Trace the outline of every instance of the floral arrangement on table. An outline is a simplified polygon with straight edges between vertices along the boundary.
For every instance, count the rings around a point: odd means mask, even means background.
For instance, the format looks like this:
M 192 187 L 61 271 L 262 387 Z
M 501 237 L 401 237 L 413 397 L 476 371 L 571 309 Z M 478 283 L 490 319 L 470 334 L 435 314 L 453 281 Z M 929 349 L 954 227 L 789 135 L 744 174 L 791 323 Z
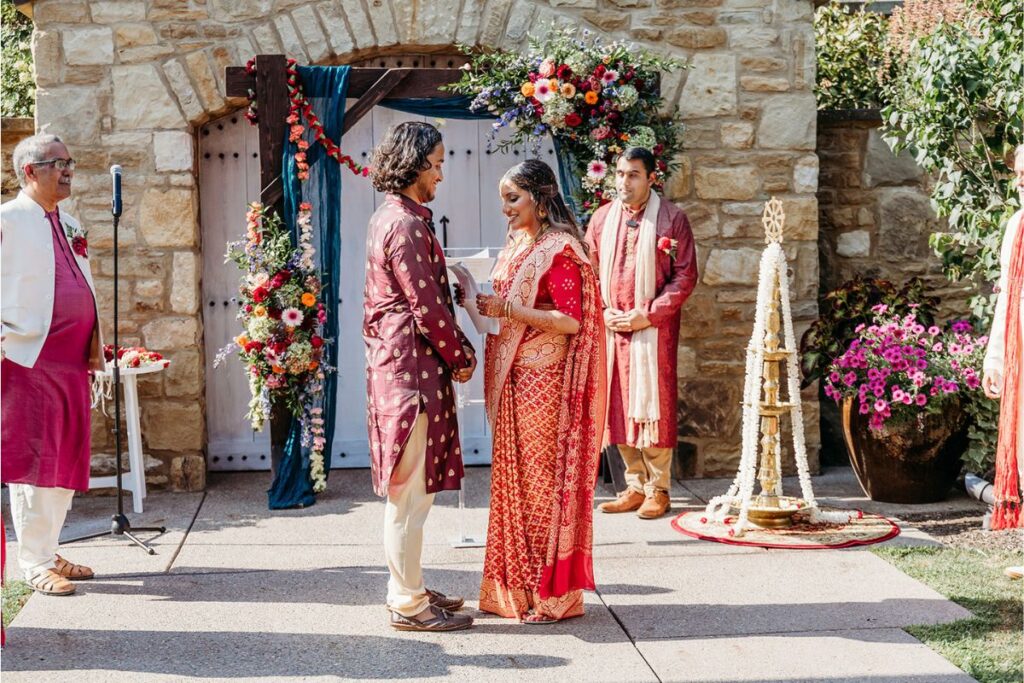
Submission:
M 258 203 L 252 203 L 248 209 L 246 239 L 228 244 L 226 260 L 235 262 L 243 272 L 239 288 L 240 304 L 238 316 L 244 330 L 218 354 L 216 366 L 234 350 L 246 368 L 252 397 L 247 415 L 254 430 L 260 430 L 276 405 L 282 405 L 302 423 L 302 445 L 310 450 L 310 474 L 315 492 L 325 491 L 324 450 L 326 443 L 322 408 L 325 374 L 332 370 L 324 364 L 326 310 L 321 300 L 321 281 L 315 266 L 312 242 L 311 207 L 307 202 L 300 205 L 297 221 L 299 229 L 298 247 L 294 246 L 279 217 Z
M 459 82 L 446 87 L 451 92 L 474 97 L 471 110 L 491 112 L 499 118 L 493 125 L 492 142 L 503 128 L 509 128 L 513 135 L 497 144 L 498 151 L 531 141 L 538 146 L 541 137 L 549 133 L 569 152 L 576 166 L 573 172 L 582 179 L 582 188 L 575 198 L 585 215 L 615 197 L 614 174 L 610 170 L 615 157 L 630 145 L 650 149 L 656 157 L 659 185 L 678 163 L 673 160 L 681 148 L 682 126 L 677 116 L 661 114 L 660 74 L 682 68 L 681 62 L 657 56 L 633 44 L 619 41 L 605 45 L 586 30 L 580 40 L 573 28 L 553 29 L 545 39 L 531 39 L 526 54 L 502 51 L 480 53 L 463 46 L 463 51 L 472 56 Z
M 126 347 L 120 346 L 117 351 L 118 367 L 123 368 L 136 368 L 154 365 L 168 366 L 170 361 L 157 352 L 147 350 L 143 347 Z M 113 344 L 106 344 L 103 349 L 105 361 L 108 365 L 112 363 L 114 358 Z
M 870 430 L 881 431 L 891 422 L 900 423 L 916 419 L 919 414 L 942 412 L 950 400 L 957 399 L 970 400 L 971 395 L 978 393 L 981 385 L 981 368 L 988 339 L 984 336 L 975 336 L 971 324 L 966 321 L 955 321 L 944 330 L 936 325 L 924 326 L 913 311 L 904 315 L 893 315 L 885 304 L 873 306 L 874 318 L 870 324 L 862 323 L 856 327 L 856 335 L 842 355 L 833 362 L 825 379 L 825 394 L 837 402 L 849 397 L 857 400 L 859 413 L 868 416 Z

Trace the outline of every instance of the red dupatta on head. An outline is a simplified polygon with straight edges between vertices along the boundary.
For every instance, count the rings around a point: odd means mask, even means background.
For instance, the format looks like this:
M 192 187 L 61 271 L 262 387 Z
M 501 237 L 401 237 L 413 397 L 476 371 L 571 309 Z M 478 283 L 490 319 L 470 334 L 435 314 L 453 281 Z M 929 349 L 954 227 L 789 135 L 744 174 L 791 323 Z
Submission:
M 596 276 L 581 243 L 566 233 L 549 233 L 541 238 L 528 253 L 509 264 L 509 280 L 497 284 L 501 295 L 520 305 L 533 307 L 540 282 L 557 255 L 565 254 L 579 265 L 582 276 L 583 313 L 578 333 L 571 336 L 566 358 L 558 424 L 556 475 L 560 488 L 553 497 L 550 536 L 538 590 L 542 599 L 561 596 L 573 590 L 595 589 L 592 560 L 593 495 L 597 474 L 605 413 L 606 394 L 604 328 Z M 485 376 L 485 395 L 488 416 L 493 429 L 501 395 L 527 328 L 526 324 L 504 319 L 498 335 L 488 337 Z
M 996 458 L 996 479 L 994 489 L 995 503 L 991 524 L 993 529 L 1003 529 L 1021 526 L 1021 502 L 1018 460 L 1022 435 L 1018 434 L 1019 417 L 1021 406 L 1021 393 L 1024 389 L 1020 384 L 1022 355 L 1021 322 L 1020 314 L 1022 290 L 1024 286 L 1024 224 L 1018 224 L 1011 255 L 1009 268 L 1003 375 L 1003 385 L 998 432 L 998 442 Z M 1024 216 L 1018 222 L 1024 223 Z

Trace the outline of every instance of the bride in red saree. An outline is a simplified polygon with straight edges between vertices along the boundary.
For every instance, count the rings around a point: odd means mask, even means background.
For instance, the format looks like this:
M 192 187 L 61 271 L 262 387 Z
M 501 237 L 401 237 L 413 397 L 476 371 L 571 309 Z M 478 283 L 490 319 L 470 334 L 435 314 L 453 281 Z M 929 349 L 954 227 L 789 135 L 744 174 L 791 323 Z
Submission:
M 573 216 L 561 196 L 551 167 L 532 159 L 509 169 L 499 185 L 504 210 L 511 236 L 492 273 L 496 296 L 480 295 L 476 301 L 483 315 L 502 318 L 499 333 L 487 337 L 485 371 L 486 408 L 493 434 L 491 504 L 479 609 L 527 623 L 548 623 L 584 614 L 583 590 L 594 589 L 592 558 L 592 509 L 606 399 L 603 325 L 598 284 Z

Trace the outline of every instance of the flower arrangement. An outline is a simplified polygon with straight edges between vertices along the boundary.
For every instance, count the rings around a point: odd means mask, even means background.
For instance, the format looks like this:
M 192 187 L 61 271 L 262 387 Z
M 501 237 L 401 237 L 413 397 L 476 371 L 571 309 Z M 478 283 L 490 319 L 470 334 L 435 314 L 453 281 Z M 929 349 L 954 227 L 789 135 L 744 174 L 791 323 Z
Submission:
M 289 233 L 283 228 L 280 218 L 255 202 L 248 207 L 246 239 L 228 244 L 226 261 L 234 261 L 243 271 L 239 289 L 241 303 L 238 315 L 243 331 L 218 354 L 216 365 L 234 350 L 246 368 L 252 397 L 247 416 L 255 430 L 261 429 L 275 404 L 283 405 L 302 422 L 302 445 L 310 449 L 310 473 L 316 493 L 326 488 L 323 451 L 326 445 L 321 405 L 324 392 L 325 373 L 331 370 L 323 362 L 325 311 L 321 298 L 321 282 L 313 260 L 315 253 L 312 243 L 311 208 L 307 202 L 300 205 L 297 223 L 299 230 L 298 247 L 293 246 Z
M 163 367 L 167 367 L 170 361 L 157 352 L 150 351 L 142 347 L 119 347 L 117 352 L 118 366 L 122 368 L 136 368 L 160 364 Z M 114 357 L 113 344 L 106 344 L 103 349 L 105 361 L 108 365 L 113 362 Z
M 682 68 L 681 62 L 656 56 L 630 43 L 616 42 L 606 45 L 587 31 L 577 40 L 575 28 L 553 29 L 545 39 L 532 39 L 525 54 L 501 51 L 478 53 L 464 46 L 463 51 L 472 55 L 460 81 L 446 88 L 453 92 L 474 97 L 471 110 L 491 112 L 497 116 L 491 141 L 503 127 L 514 133 L 496 147 L 500 150 L 530 141 L 539 145 L 540 138 L 550 132 L 576 162 L 575 174 L 582 179 L 582 188 L 575 198 L 585 215 L 615 197 L 614 174 L 608 172 L 616 156 L 629 146 L 641 146 L 655 154 L 659 184 L 676 164 L 672 161 L 681 147 L 682 125 L 676 116 L 660 113 L 662 102 L 659 91 L 660 73 Z
M 79 225 L 74 227 L 68 223 L 61 222 L 65 234 L 71 245 L 73 252 L 80 257 L 84 258 L 88 258 L 88 248 L 87 233 L 85 229 Z
M 843 354 L 832 363 L 825 381 L 825 394 L 837 402 L 849 397 L 857 400 L 860 414 L 867 415 L 870 429 L 880 431 L 889 423 L 913 420 L 923 412 L 936 413 L 942 411 L 948 401 L 978 392 L 981 385 L 980 371 L 988 338 L 983 336 L 976 337 L 968 321 L 955 321 L 944 330 L 935 325 L 924 326 L 913 311 L 905 315 L 893 315 L 884 303 L 872 308 L 875 315 L 871 324 L 862 323 L 855 328 L 857 334 Z

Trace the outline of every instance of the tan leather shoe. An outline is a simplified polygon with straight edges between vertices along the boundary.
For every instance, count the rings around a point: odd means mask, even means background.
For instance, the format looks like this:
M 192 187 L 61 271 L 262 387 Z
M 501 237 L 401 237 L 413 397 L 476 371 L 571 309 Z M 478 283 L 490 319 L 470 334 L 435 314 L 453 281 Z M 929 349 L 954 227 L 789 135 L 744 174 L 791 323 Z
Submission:
M 54 570 L 59 576 L 76 581 L 81 580 L 86 580 L 94 578 L 94 573 L 92 569 L 86 566 L 72 563 L 63 558 L 59 554 L 56 557 L 56 565 Z
M 661 517 L 667 513 L 671 508 L 670 499 L 668 493 L 657 489 L 653 494 L 645 498 L 637 513 L 638 516 L 643 519 L 656 519 Z
M 29 586 L 35 591 L 43 595 L 58 596 L 65 596 L 73 594 L 76 589 L 75 585 L 66 578 L 61 576 L 51 569 L 46 569 L 38 574 L 28 581 Z
M 630 512 L 638 510 L 644 502 L 644 495 L 630 488 L 620 494 L 616 500 L 612 501 L 607 501 L 599 505 L 599 511 L 606 513 L 617 513 Z

